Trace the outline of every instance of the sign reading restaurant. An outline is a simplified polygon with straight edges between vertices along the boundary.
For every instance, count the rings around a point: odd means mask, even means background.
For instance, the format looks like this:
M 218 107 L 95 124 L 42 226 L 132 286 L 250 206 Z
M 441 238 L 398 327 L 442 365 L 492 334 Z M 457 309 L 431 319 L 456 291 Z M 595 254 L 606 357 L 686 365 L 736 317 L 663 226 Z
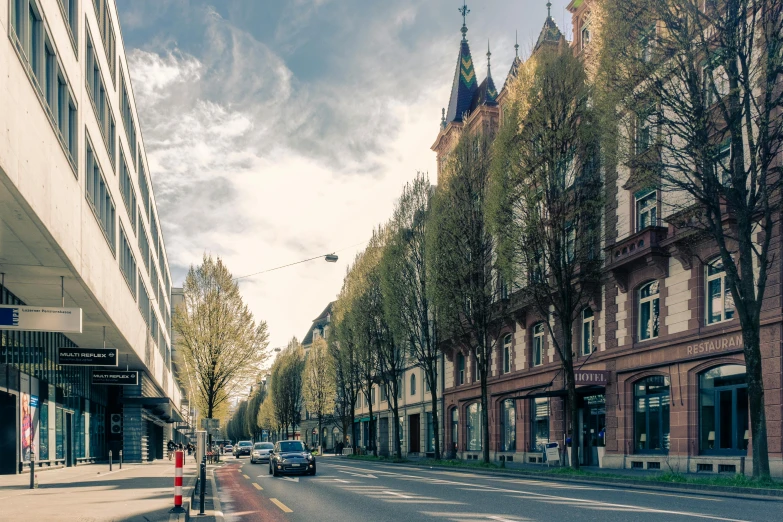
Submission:
M 101 385 L 138 385 L 138 371 L 127 371 L 105 370 L 93 370 L 92 375 L 92 384 Z
M 82 312 L 80 308 L 22 306 L 12 305 L 0 305 L 0 329 L 13 330 L 36 331 L 71 333 L 82 333 Z
M 696 356 L 710 353 L 726 351 L 734 349 L 738 349 L 743 347 L 743 342 L 742 333 L 721 337 L 714 339 L 691 344 L 686 347 L 687 356 Z
M 57 350 L 57 364 L 62 365 L 91 366 L 118 366 L 118 352 L 116 348 L 71 348 L 59 347 Z

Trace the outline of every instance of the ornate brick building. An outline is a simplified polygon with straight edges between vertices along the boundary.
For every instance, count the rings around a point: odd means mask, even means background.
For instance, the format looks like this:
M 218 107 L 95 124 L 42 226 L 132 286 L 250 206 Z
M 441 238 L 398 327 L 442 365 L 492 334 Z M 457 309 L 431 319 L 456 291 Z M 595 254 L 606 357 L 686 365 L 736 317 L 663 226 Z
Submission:
M 636 182 L 628 167 L 606 172 L 604 275 L 601 290 L 574 325 L 579 411 L 578 419 L 566 418 L 564 385 L 560 363 L 541 318 L 512 295 L 506 326 L 498 339 L 488 382 L 490 441 L 481 441 L 480 389 L 474 365 L 460 351 L 447 352 L 444 370 L 444 416 L 446 448 L 452 448 L 460 458 L 478 459 L 484 442 L 490 445 L 492 459 L 514 462 L 543 462 L 543 444 L 552 441 L 565 446 L 569 430 L 580 430 L 582 464 L 619 468 L 715 472 L 750 472 L 748 410 L 742 337 L 715 244 L 705 239 L 687 254 L 681 245 L 685 232 L 672 226 L 660 190 Z M 432 150 L 437 153 L 438 173 L 463 129 L 493 134 L 501 121 L 509 80 L 500 92 L 489 97 L 493 83 L 488 67 L 487 78 L 478 85 L 464 25 L 450 101 Z M 761 326 L 762 347 L 771 472 L 783 477 L 781 385 L 781 251 L 775 238 Z M 570 45 L 575 53 L 590 56 L 590 0 L 574 0 L 567 6 L 572 15 L 573 36 L 570 44 L 548 15 L 533 52 L 550 45 Z M 516 56 L 508 74 L 513 78 L 522 61 Z

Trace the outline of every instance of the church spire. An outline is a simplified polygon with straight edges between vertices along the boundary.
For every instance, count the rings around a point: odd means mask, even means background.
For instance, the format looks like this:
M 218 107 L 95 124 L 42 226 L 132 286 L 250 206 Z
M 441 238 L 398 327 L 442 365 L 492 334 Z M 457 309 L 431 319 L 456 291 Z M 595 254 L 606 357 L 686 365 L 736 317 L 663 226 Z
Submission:
M 462 122 L 463 114 L 471 109 L 471 103 L 478 88 L 478 84 L 470 50 L 466 36 L 467 32 L 466 19 L 467 15 L 470 11 L 464 1 L 463 6 L 458 9 L 463 18 L 463 24 L 461 30 L 462 36 L 449 104 L 446 112 L 445 121 L 446 125 L 452 122 Z
M 463 36 L 463 41 L 467 41 L 466 36 L 468 30 L 466 24 L 466 18 L 470 11 L 466 4 L 466 0 L 463 0 L 463 6 L 457 10 L 462 14 L 463 20 L 463 25 L 461 29 L 461 32 Z
M 515 31 L 515 43 L 514 47 L 515 51 L 515 57 L 519 58 L 517 57 L 519 56 L 518 53 L 519 48 L 518 39 L 518 31 Z

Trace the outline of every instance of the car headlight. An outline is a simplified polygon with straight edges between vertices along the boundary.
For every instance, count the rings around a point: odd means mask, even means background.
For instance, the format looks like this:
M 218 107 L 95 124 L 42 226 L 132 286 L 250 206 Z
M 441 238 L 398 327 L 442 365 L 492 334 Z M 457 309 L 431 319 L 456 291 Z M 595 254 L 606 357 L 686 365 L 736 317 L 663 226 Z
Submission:
M 313 456 L 309 454 L 307 457 L 308 460 L 310 461 L 314 460 L 314 457 Z

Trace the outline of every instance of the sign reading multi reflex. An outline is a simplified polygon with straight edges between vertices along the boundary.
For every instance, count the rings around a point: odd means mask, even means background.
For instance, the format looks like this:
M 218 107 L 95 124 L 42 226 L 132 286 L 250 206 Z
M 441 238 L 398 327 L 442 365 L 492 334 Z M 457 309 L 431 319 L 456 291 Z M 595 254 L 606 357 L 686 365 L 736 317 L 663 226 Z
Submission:
M 91 366 L 118 366 L 118 352 L 116 348 L 69 348 L 59 347 L 57 350 L 57 364 L 62 365 Z
M 26 306 L 0 305 L 0 329 L 32 331 L 39 331 L 73 333 L 82 333 L 82 310 L 78 308 L 63 308 Z
M 92 375 L 92 384 L 101 385 L 138 385 L 138 371 L 127 371 L 105 370 L 93 370 Z

